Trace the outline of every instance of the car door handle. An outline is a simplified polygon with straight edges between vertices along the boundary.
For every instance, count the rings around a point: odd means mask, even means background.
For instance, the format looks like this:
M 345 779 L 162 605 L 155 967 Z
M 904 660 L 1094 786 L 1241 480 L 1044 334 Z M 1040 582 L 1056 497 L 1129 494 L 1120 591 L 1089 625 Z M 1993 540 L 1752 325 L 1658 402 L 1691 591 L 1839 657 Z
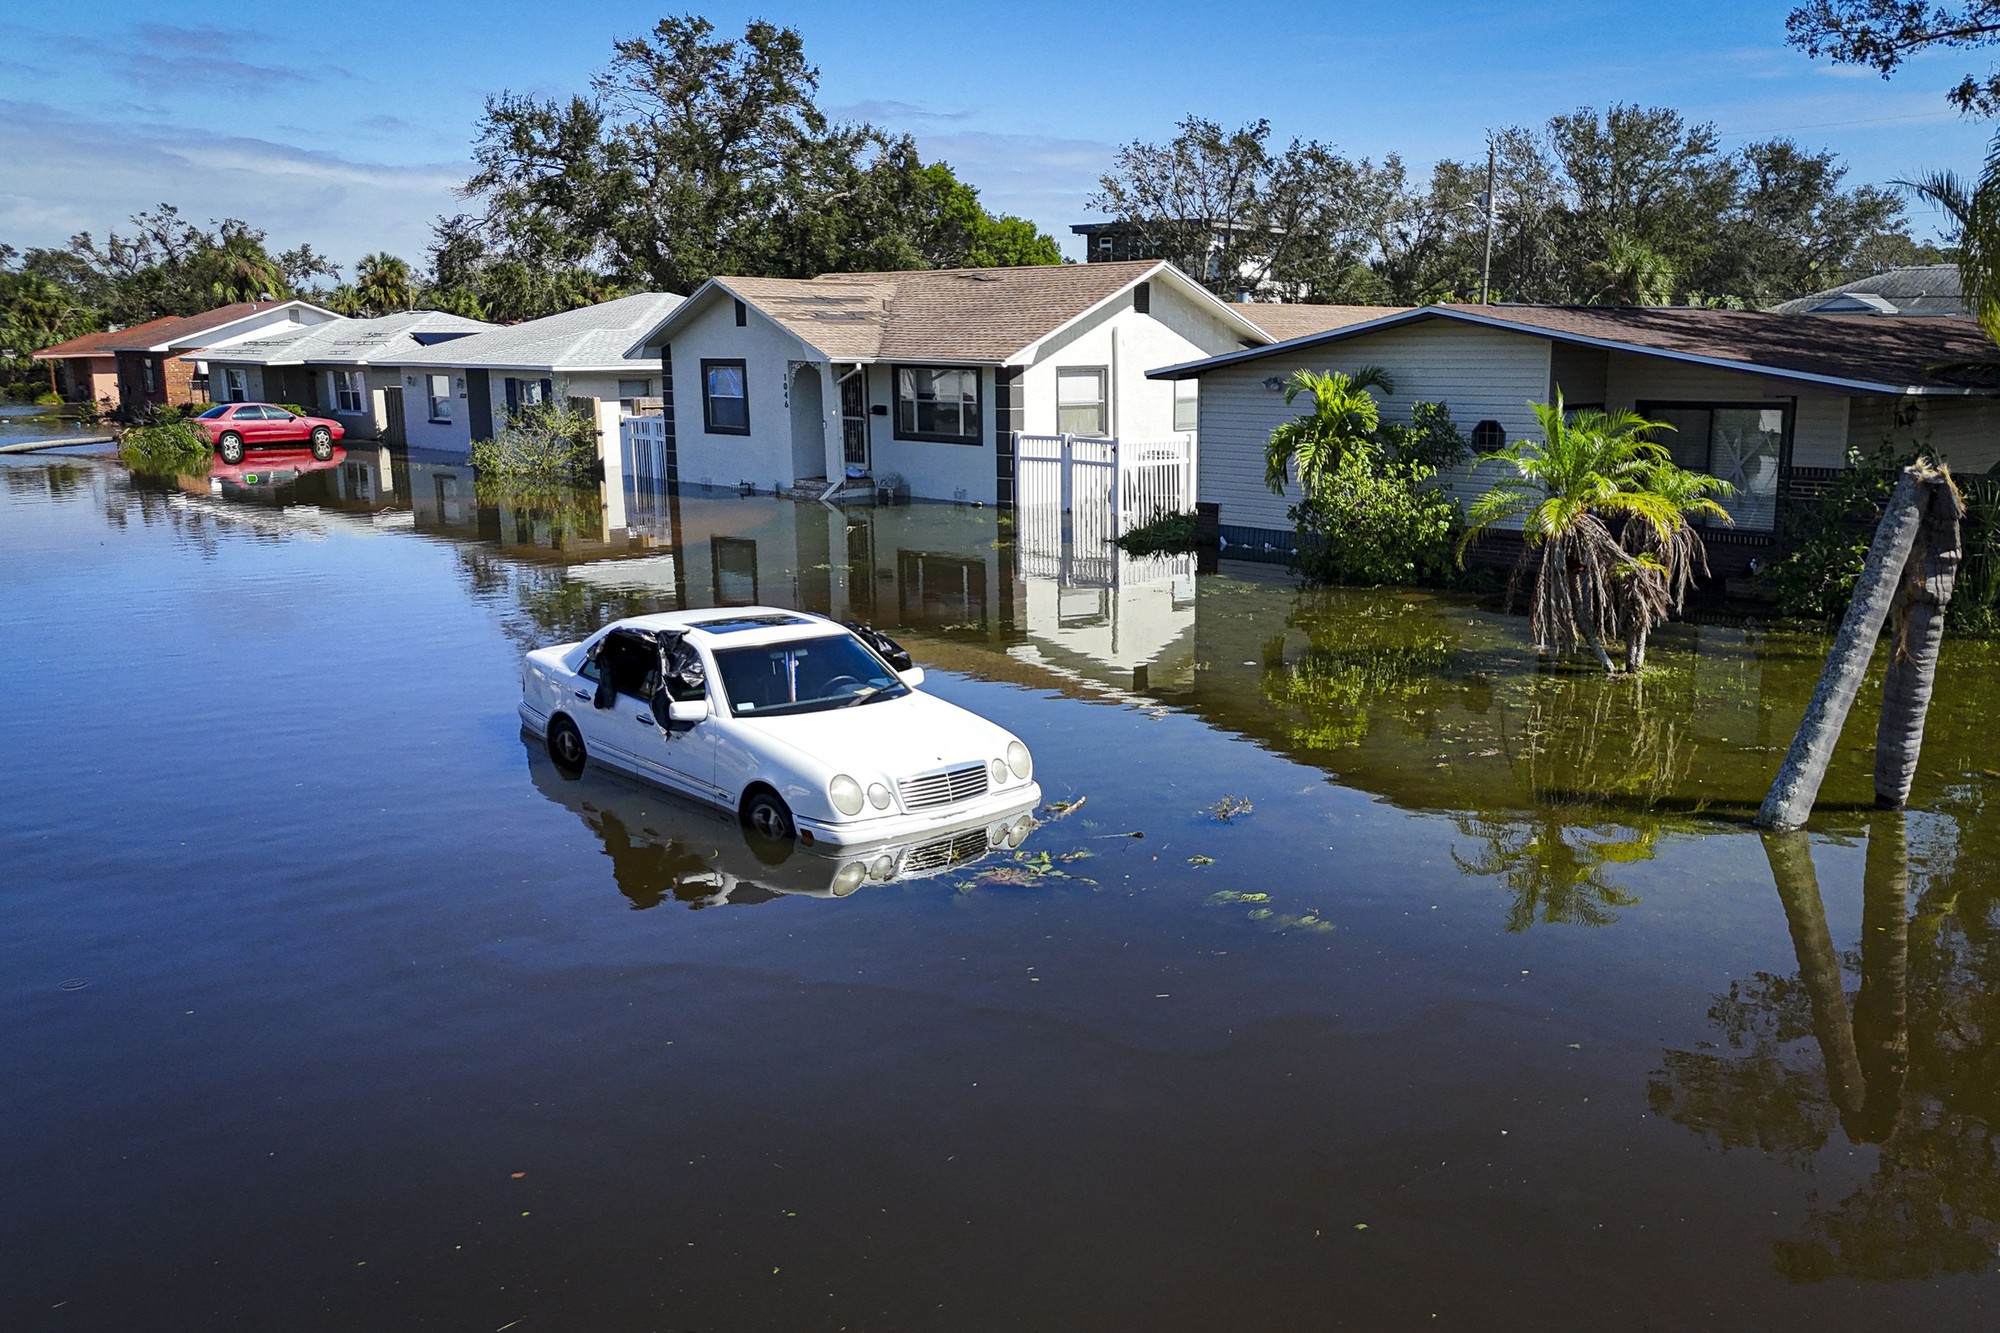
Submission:
M 574 692 L 574 697 L 581 700 L 592 700 L 594 697 L 593 693 L 588 691 L 579 690 Z
M 637 720 L 643 724 L 652 725 L 658 725 L 655 717 L 650 713 L 642 713 L 635 715 Z

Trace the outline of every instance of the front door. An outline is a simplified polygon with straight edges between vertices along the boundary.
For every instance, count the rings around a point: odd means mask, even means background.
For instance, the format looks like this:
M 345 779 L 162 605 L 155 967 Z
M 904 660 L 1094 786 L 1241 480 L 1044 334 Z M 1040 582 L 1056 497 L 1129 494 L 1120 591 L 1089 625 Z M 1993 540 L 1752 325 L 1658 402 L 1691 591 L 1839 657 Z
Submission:
M 404 413 L 404 391 L 400 385 L 383 389 L 384 416 L 385 420 L 381 432 L 382 439 L 387 443 L 404 446 L 407 442 Z
M 840 379 L 840 400 L 844 458 L 846 463 L 869 471 L 871 465 L 866 387 L 866 372 L 864 367 L 856 366 Z

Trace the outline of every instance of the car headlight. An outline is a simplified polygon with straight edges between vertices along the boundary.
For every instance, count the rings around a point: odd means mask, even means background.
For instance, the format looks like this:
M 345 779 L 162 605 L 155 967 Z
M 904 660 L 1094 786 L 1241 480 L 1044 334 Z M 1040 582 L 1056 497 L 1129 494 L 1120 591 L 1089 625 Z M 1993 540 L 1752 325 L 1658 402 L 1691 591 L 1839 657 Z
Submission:
M 866 867 L 861 861 L 845 863 L 835 874 L 830 885 L 832 896 L 843 897 L 850 895 L 864 882 L 867 872 Z
M 1007 777 L 1007 766 L 997 758 L 989 762 L 989 776 L 991 785 L 996 787 L 1004 784 Z
M 869 802 L 878 810 L 885 810 L 889 808 L 892 802 L 892 794 L 886 785 L 876 782 L 869 787 L 867 794 Z
M 1009 743 L 1006 754 L 1007 762 L 1015 777 L 1025 780 L 1031 776 L 1033 768 L 1031 755 L 1025 745 L 1016 740 Z
M 895 862 L 893 857 L 885 853 L 877 857 L 869 866 L 869 874 L 879 880 L 887 880 L 895 873 Z
M 852 777 L 842 774 L 834 777 L 829 784 L 828 793 L 834 808 L 842 814 L 850 816 L 858 815 L 864 807 L 865 799 L 862 786 Z

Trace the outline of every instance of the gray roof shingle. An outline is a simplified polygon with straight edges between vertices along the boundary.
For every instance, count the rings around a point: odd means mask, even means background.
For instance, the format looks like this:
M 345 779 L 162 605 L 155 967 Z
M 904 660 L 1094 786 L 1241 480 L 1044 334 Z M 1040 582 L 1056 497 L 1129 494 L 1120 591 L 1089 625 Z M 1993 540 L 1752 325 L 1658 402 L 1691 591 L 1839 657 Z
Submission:
M 1781 314 L 1820 313 L 1823 307 L 1833 306 L 1842 313 L 1876 313 L 1915 316 L 1962 316 L 1971 314 L 1962 293 L 1959 271 L 1954 263 L 1895 268 L 1778 304 L 1771 309 Z
M 552 372 L 624 369 L 651 362 L 643 355 L 627 355 L 644 333 L 663 319 L 685 299 L 673 294 L 644 292 L 476 334 L 414 351 L 398 363 L 406 366 L 491 367 L 546 370 Z
M 251 340 L 221 348 L 207 359 L 223 363 L 266 365 L 326 364 L 343 365 L 400 365 L 423 346 L 420 335 L 445 334 L 471 334 L 495 328 L 493 324 L 436 311 L 412 311 L 364 319 L 344 319 L 287 331 L 283 336 Z

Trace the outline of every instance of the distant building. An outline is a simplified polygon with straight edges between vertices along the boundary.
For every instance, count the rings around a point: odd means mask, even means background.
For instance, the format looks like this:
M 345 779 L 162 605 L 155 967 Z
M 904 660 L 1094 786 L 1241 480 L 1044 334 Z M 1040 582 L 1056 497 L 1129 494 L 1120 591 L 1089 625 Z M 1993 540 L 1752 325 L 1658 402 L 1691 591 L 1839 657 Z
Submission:
M 208 365 L 198 353 L 296 328 L 340 319 L 335 313 L 300 299 L 235 303 L 188 317 L 167 317 L 113 331 L 89 335 L 35 351 L 34 359 L 64 363 L 70 399 L 94 401 L 107 410 L 135 411 L 144 405 L 182 405 L 209 401 Z
M 1071 233 L 1085 237 L 1087 263 L 1165 260 L 1177 263 L 1193 258 L 1165 254 L 1148 237 L 1145 224 L 1127 220 L 1072 224 Z M 1252 253 L 1238 263 L 1239 284 L 1230 291 L 1232 297 L 1264 301 L 1282 301 L 1292 294 L 1268 276 L 1269 257 L 1268 248 Z M 1208 237 L 1205 258 L 1194 275 L 1211 286 L 1220 275 L 1229 236 L 1253 232 L 1246 224 L 1212 220 L 1206 223 Z
M 1971 313 L 1962 293 L 1959 271 L 1954 263 L 1895 268 L 1773 306 L 1774 312 L 1790 314 L 1866 314 L 1916 316 L 1964 316 Z

